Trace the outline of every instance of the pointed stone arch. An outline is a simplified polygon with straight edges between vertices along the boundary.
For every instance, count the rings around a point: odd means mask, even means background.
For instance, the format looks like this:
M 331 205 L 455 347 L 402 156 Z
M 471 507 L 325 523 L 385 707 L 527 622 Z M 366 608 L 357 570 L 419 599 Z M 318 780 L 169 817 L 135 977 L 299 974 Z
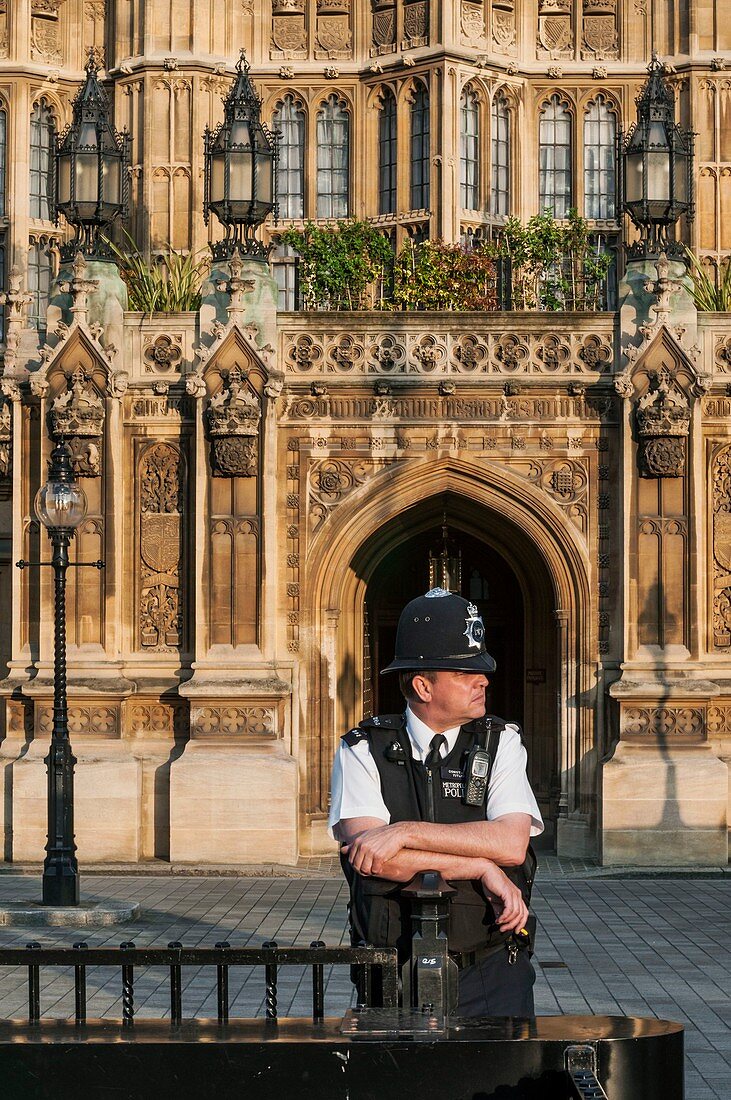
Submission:
M 448 495 L 469 515 L 465 522 L 476 529 L 479 517 L 486 526 L 500 516 L 503 553 L 508 550 L 511 531 L 525 559 L 521 569 L 527 578 L 529 557 L 540 563 L 548 582 L 546 596 L 555 625 L 561 793 L 558 815 L 588 836 L 595 809 L 595 761 L 593 705 L 593 665 L 589 646 L 590 624 L 595 613 L 590 595 L 588 555 L 580 535 L 568 525 L 562 511 L 537 489 L 505 468 L 452 458 L 433 463 L 413 462 L 397 471 L 385 470 L 367 479 L 348 495 L 348 504 L 336 507 L 308 546 L 301 576 L 301 655 L 307 670 L 302 706 L 304 812 L 313 825 L 326 813 L 329 771 L 339 735 L 361 716 L 359 670 L 362 660 L 363 607 L 368 580 L 384 554 L 412 531 L 416 510 L 426 501 Z

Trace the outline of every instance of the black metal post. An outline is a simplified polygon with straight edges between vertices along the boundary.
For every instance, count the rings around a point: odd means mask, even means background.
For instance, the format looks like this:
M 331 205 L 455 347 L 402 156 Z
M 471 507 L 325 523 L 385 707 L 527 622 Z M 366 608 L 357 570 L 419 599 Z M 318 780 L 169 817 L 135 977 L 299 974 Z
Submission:
M 53 550 L 51 562 L 54 574 L 54 688 L 53 725 L 50 749 L 45 761 L 48 771 L 48 833 L 42 883 L 42 904 L 57 906 L 74 906 L 79 904 L 79 874 L 74 833 L 74 767 L 77 761 L 72 752 L 68 729 L 66 650 L 66 573 L 69 566 L 69 546 L 73 531 L 67 528 L 53 528 L 49 533 Z

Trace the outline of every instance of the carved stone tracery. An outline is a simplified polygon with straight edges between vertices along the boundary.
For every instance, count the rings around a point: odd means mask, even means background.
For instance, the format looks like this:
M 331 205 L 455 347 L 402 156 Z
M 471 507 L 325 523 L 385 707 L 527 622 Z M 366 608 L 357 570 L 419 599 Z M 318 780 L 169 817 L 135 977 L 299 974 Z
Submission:
M 170 650 L 182 645 L 183 622 L 181 588 L 182 526 L 184 471 L 181 452 L 175 444 L 160 441 L 143 451 L 139 467 L 139 545 L 141 580 L 139 611 L 140 646 L 147 649 Z
M 713 563 L 713 644 L 716 649 L 728 649 L 731 645 L 731 447 L 721 448 L 715 457 L 712 470 L 713 544 L 712 549 Z

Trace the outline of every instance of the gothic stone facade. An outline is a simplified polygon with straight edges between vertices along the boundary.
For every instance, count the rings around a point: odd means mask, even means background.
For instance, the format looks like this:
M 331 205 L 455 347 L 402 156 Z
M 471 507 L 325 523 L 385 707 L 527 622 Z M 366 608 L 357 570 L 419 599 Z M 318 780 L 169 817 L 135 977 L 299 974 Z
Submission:
M 731 323 L 726 315 L 696 315 L 674 266 L 629 265 L 616 312 L 591 314 L 286 313 L 266 268 L 253 262 L 214 272 L 200 313 L 149 317 L 124 311 L 124 291 L 110 265 L 91 263 L 60 271 L 46 312 L 37 249 L 53 256 L 59 231 L 33 202 L 30 118 L 37 103 L 63 123 L 88 44 L 104 47 L 117 121 L 133 133 L 133 232 L 150 246 L 202 247 L 200 130 L 217 119 L 239 45 L 246 47 L 269 114 L 290 93 L 306 116 L 305 214 L 316 215 L 316 119 L 319 105 L 335 95 L 351 127 L 347 210 L 378 219 L 399 238 L 419 233 L 449 238 L 494 224 L 485 170 L 476 209 L 463 209 L 459 192 L 460 98 L 468 85 L 480 109 L 483 164 L 489 165 L 491 97 L 500 90 L 510 106 L 510 210 L 525 217 L 537 210 L 537 131 L 541 107 L 556 93 L 573 121 L 573 195 L 583 208 L 582 114 L 600 93 L 621 121 L 630 117 L 651 44 L 670 60 L 684 122 L 699 131 L 698 215 L 689 239 L 713 263 L 728 250 L 728 29 L 705 1 L 673 8 L 630 2 L 343 3 L 133 2 L 108 7 L 98 0 L 0 1 L 0 92 L 6 117 L 6 199 L 2 224 L 7 265 L 0 435 L 0 522 L 3 690 L 4 859 L 39 860 L 45 840 L 45 768 L 52 695 L 52 594 L 48 570 L 19 572 L 10 563 L 49 553 L 31 508 L 55 434 L 67 435 L 90 508 L 72 548 L 77 560 L 105 559 L 106 569 L 71 572 L 68 598 L 70 728 L 77 765 L 77 837 L 82 861 L 166 859 L 204 864 L 282 861 L 331 849 L 325 830 L 329 768 L 339 733 L 386 697 L 376 675 L 400 593 L 420 579 L 407 576 L 415 551 L 447 519 L 495 608 L 505 708 L 524 719 L 535 786 L 561 852 L 617 863 L 717 864 L 727 860 L 728 769 L 731 741 L 731 405 Z M 397 213 L 380 216 L 372 157 L 386 85 L 397 96 L 398 141 L 405 145 L 415 80 L 428 87 L 430 100 L 429 208 L 411 210 L 408 156 L 398 158 Z

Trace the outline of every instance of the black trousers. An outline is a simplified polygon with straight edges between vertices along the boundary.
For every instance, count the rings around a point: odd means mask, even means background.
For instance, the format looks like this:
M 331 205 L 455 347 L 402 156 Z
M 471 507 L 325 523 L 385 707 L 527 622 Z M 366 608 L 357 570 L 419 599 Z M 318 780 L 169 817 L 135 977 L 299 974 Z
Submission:
M 535 972 L 527 951 L 520 951 L 514 964 L 510 964 L 508 950 L 500 950 L 460 972 L 457 1015 L 466 1017 L 489 1016 L 505 1016 L 530 1017 L 535 1015 L 533 991 Z

